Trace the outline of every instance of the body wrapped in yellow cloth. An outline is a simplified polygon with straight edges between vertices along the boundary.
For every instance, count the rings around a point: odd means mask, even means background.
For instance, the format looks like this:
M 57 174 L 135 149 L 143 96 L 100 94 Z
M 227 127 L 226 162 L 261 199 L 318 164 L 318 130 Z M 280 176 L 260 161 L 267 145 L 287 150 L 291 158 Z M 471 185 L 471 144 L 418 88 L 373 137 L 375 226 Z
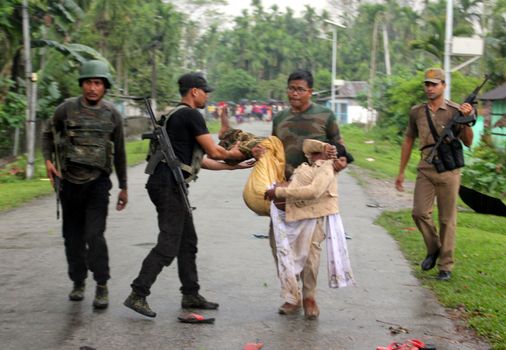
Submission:
M 220 136 L 220 145 L 228 149 L 233 146 L 236 142 L 240 142 L 239 147 L 241 151 L 247 159 L 252 157 L 252 150 L 255 146 L 260 145 L 265 149 L 265 153 L 256 162 L 243 189 L 243 199 L 248 208 L 257 214 L 263 216 L 269 216 L 270 212 L 270 201 L 264 199 L 264 194 L 267 188 L 273 183 L 280 183 L 284 181 L 285 161 L 283 145 L 279 139 L 275 136 L 265 137 L 258 137 L 253 134 L 237 129 L 230 128 Z

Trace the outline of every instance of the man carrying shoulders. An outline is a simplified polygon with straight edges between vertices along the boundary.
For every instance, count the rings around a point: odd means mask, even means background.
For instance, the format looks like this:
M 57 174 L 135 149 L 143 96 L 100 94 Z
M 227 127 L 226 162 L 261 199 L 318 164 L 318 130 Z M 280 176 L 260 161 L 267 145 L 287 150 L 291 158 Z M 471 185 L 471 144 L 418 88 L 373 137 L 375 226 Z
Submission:
M 288 77 L 287 86 L 287 93 L 290 107 L 278 113 L 273 119 L 272 135 L 280 139 L 284 147 L 286 163 L 285 172 L 285 180 L 290 180 L 294 170 L 307 160 L 303 151 L 303 143 L 305 139 L 312 139 L 332 143 L 342 143 L 340 132 L 334 113 L 329 109 L 311 102 L 313 79 L 311 72 L 304 70 L 296 70 Z M 306 317 L 313 318 L 318 314 L 318 307 L 315 300 L 316 285 L 321 251 L 320 245 L 324 237 L 320 235 L 313 237 L 311 247 L 304 267 L 301 273 L 303 306 Z M 285 303 L 278 310 L 280 314 L 292 314 L 300 311 L 300 301 L 295 304 Z M 269 231 L 270 245 L 276 262 L 276 245 L 271 224 Z M 327 152 L 330 157 L 335 156 L 336 152 L 335 148 L 330 148 Z

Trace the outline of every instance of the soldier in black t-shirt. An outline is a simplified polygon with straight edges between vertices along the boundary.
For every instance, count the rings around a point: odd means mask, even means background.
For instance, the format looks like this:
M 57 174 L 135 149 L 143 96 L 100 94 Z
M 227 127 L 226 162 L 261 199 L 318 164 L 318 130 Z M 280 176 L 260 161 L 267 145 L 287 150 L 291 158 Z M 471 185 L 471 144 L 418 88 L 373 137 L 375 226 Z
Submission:
M 182 308 L 215 309 L 220 305 L 209 301 L 199 294 L 199 288 L 196 263 L 197 243 L 197 237 L 192 217 L 188 212 L 181 194 L 170 169 L 165 162 L 155 163 L 153 173 L 149 178 L 146 186 L 151 200 L 157 208 L 159 231 L 157 243 L 144 260 L 138 276 L 131 284 L 132 292 L 125 301 L 124 305 L 148 317 L 155 317 L 156 313 L 149 307 L 146 298 L 150 293 L 150 289 L 164 266 L 168 266 L 177 258 L 179 278 L 182 284 L 180 289 L 183 295 L 182 300 Z M 179 107 L 166 122 L 165 126 L 176 156 L 184 165 L 191 166 L 195 146 L 200 147 L 207 156 L 202 164 L 204 168 L 216 170 L 239 168 L 223 163 L 219 163 L 212 160 L 243 159 L 243 155 L 237 146 L 227 150 L 215 143 L 207 128 L 204 118 L 197 108 L 204 108 L 209 94 L 212 90 L 200 73 L 187 73 L 178 80 L 179 90 L 182 97 L 180 104 L 187 108 Z M 190 175 L 181 166 L 186 178 Z

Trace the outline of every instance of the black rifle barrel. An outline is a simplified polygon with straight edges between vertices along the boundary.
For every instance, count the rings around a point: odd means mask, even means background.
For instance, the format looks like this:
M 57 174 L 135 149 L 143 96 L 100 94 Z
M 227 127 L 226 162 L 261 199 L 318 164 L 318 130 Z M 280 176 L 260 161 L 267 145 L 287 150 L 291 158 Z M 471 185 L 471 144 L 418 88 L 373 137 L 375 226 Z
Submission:
M 149 97 L 116 95 L 110 93 L 110 96 L 137 101 L 143 101 L 153 126 L 153 135 L 150 139 L 155 139 L 158 143 L 165 161 L 169 167 L 178 186 L 179 191 L 184 202 L 186 208 L 190 216 L 192 215 L 192 208 L 189 201 L 187 187 L 180 165 L 181 163 L 175 154 L 169 137 L 166 130 L 163 126 L 158 125 L 154 112 L 151 106 Z

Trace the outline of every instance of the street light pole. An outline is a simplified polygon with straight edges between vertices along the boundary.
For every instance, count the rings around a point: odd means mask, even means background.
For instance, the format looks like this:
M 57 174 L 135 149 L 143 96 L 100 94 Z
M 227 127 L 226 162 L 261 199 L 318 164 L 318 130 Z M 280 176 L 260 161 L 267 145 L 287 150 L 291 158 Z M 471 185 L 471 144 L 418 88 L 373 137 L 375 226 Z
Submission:
M 337 45 L 337 30 L 336 26 L 333 26 L 332 33 L 333 37 L 332 52 L 332 69 L 331 90 L 331 108 L 334 113 L 336 113 L 335 102 L 335 85 L 334 81 L 336 77 L 336 67 Z
M 336 69 L 337 47 L 337 27 L 346 28 L 345 26 L 336 22 L 329 20 L 323 20 L 327 23 L 332 25 L 333 42 L 332 49 L 332 67 L 331 90 L 331 110 L 335 113 L 336 113 L 335 102 L 335 89 Z
M 444 92 L 444 97 L 449 100 L 451 95 L 451 53 L 452 47 L 453 25 L 453 4 L 452 0 L 447 0 L 446 17 L 445 39 L 444 68 L 445 72 L 445 76 L 446 88 Z

